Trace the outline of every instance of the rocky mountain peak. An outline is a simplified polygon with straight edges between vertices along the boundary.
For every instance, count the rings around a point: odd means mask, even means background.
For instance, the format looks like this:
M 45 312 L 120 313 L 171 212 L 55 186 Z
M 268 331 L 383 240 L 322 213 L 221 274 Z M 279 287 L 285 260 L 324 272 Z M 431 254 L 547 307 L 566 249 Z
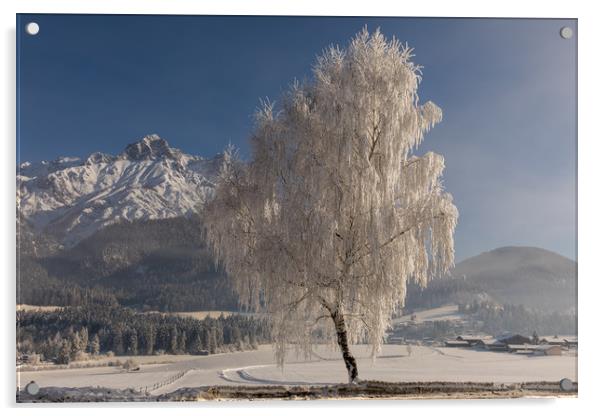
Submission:
M 176 149 L 170 147 L 167 141 L 156 134 L 146 136 L 138 142 L 132 143 L 127 146 L 122 155 L 131 160 L 152 160 L 164 158 L 176 159 L 180 152 Z

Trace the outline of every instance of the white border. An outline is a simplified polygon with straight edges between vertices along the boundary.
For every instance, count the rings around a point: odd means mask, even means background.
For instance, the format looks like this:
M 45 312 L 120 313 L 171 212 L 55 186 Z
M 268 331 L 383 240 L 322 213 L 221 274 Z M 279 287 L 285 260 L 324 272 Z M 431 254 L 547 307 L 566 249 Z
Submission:
M 12 407 L 8 412 L 28 414 L 35 410 L 51 415 L 70 413 L 105 414 L 109 412 L 130 413 L 136 405 L 81 408 L 77 405 L 36 407 L 14 407 L 14 296 L 15 230 L 14 224 L 15 206 L 15 13 L 108 13 L 131 14 L 237 14 L 318 15 L 510 17 L 549 17 L 578 18 L 579 58 L 579 271 L 579 385 L 579 399 L 551 400 L 376 402 L 372 401 L 293 403 L 215 403 L 202 406 L 155 405 L 144 406 L 143 412 L 153 415 L 176 411 L 188 414 L 203 412 L 259 414 L 270 413 L 304 414 L 308 412 L 345 412 L 361 414 L 378 407 L 378 411 L 428 414 L 485 412 L 489 415 L 530 412 L 553 414 L 588 414 L 602 395 L 599 391 L 601 364 L 600 320 L 596 301 L 601 292 L 599 270 L 595 259 L 601 255 L 599 238 L 601 211 L 599 173 L 602 135 L 596 129 L 600 119 L 600 78 L 601 70 L 599 48 L 601 17 L 595 10 L 595 2 L 557 1 L 531 2 L 511 0 L 492 2 L 454 0 L 399 2 L 379 0 L 361 1 L 339 1 L 309 0 L 286 3 L 274 0 L 251 1 L 153 0 L 106 0 L 102 1 L 80 0 L 4 0 L 0 3 L 3 34 L 1 64 L 4 97 L 0 103 L 3 131 L 1 172 L 2 216 L 1 263 L 5 268 L 1 276 L 4 286 L 2 308 L 4 326 L 0 360 L 2 371 L 0 392 L 4 406 Z

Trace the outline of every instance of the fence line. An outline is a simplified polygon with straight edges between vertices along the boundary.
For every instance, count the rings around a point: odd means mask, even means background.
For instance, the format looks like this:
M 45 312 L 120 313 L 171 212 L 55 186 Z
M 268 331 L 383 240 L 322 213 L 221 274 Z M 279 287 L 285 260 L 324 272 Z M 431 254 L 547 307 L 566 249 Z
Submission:
M 143 393 L 150 393 L 155 390 L 173 383 L 185 376 L 188 372 L 193 369 L 186 369 L 186 370 L 179 372 L 172 376 L 160 382 L 140 387 L 133 389 Z

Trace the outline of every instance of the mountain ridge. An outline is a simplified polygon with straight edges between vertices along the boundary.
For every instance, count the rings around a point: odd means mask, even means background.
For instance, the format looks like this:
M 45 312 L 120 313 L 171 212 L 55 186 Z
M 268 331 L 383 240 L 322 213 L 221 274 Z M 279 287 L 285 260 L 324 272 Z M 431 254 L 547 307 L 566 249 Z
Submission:
M 227 153 L 205 158 L 184 153 L 157 135 L 149 135 L 128 145 L 117 155 L 95 152 L 83 158 L 67 157 L 36 163 L 25 162 L 19 165 L 17 175 L 17 198 L 20 265 L 24 299 L 28 303 L 55 298 L 67 303 L 70 295 L 64 291 L 73 285 L 89 290 L 99 287 L 98 297 L 114 296 L 121 303 L 142 308 L 150 306 L 160 309 L 191 309 L 217 306 L 230 308 L 235 302 L 223 272 L 215 268 L 210 253 L 200 235 L 202 221 L 197 210 L 212 194 L 216 177 L 219 173 Z M 436 307 L 447 303 L 467 303 L 484 300 L 500 304 L 522 304 L 531 308 L 559 312 L 576 311 L 577 263 L 552 251 L 535 247 L 505 246 L 484 252 L 459 262 L 449 275 L 430 281 L 426 290 L 409 283 L 406 308 Z M 52 298 L 46 293 L 51 286 L 57 295 Z
M 73 246 L 108 225 L 124 221 L 164 219 L 192 214 L 213 192 L 215 178 L 223 162 L 223 153 L 209 159 L 184 153 L 178 149 L 170 147 L 167 141 L 154 134 L 126 146 L 124 151 L 115 156 L 99 152 L 95 152 L 84 158 L 62 157 L 50 162 L 44 161 L 37 163 L 25 162 L 20 164 L 17 173 L 17 208 L 23 220 L 28 222 L 36 232 L 45 232 L 56 236 L 65 246 Z

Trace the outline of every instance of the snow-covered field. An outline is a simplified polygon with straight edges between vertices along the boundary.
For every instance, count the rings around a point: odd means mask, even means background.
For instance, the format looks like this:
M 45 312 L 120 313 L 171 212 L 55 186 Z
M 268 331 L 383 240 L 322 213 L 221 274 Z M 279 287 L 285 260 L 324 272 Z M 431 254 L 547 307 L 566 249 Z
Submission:
M 102 386 L 110 388 L 143 387 L 163 382 L 186 370 L 185 375 L 174 382 L 152 391 L 152 395 L 165 393 L 184 387 L 196 387 L 204 385 L 252 385 L 273 384 L 296 385 L 346 382 L 346 371 L 338 352 L 327 347 L 319 347 L 313 358 L 307 361 L 291 355 L 283 371 L 275 365 L 270 346 L 261 346 L 259 350 L 197 357 L 192 356 L 173 363 L 142 365 L 140 371 L 130 373 L 111 367 L 23 372 L 17 375 L 22 387 L 33 379 L 42 387 L 56 386 L 69 387 Z M 387 381 L 464 381 L 485 382 L 558 381 L 564 377 L 577 381 L 577 360 L 575 356 L 548 356 L 532 357 L 524 355 L 478 351 L 452 348 L 434 348 L 421 346 L 385 345 L 379 357 L 373 361 L 369 356 L 369 349 L 363 345 L 352 348 L 358 359 L 360 378 Z
M 23 311 L 28 312 L 32 311 L 39 312 L 53 312 L 62 308 L 63 307 L 57 306 L 43 306 L 35 305 L 21 304 L 17 304 L 16 309 L 18 311 Z
M 459 320 L 463 318 L 462 314 L 458 312 L 458 305 L 447 305 L 439 307 L 428 309 L 405 315 L 399 318 L 393 319 L 393 324 L 404 322 L 408 322 L 412 320 L 412 315 L 416 316 L 414 322 L 418 323 L 422 323 L 426 321 Z

